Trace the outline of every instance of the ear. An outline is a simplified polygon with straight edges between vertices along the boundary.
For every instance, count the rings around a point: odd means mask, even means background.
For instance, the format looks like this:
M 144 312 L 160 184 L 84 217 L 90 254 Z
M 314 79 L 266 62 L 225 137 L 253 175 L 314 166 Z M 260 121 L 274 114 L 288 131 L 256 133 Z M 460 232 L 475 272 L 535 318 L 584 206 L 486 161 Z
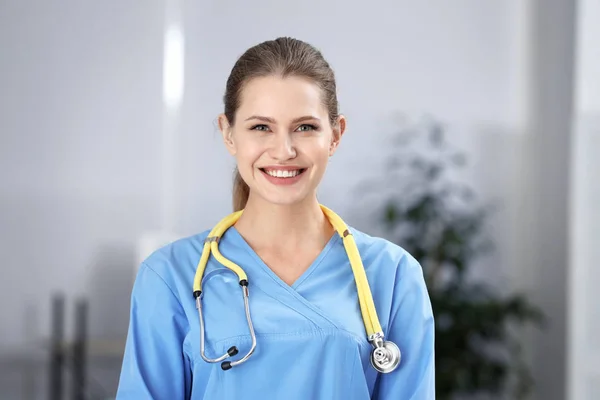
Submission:
M 235 143 L 233 139 L 233 130 L 227 118 L 224 114 L 220 114 L 218 118 L 218 123 L 219 129 L 222 135 L 224 143 L 227 149 L 231 155 L 236 155 L 236 148 Z
M 330 147 L 329 153 L 330 157 L 334 154 L 338 147 L 342 137 L 345 132 L 346 128 L 346 119 L 342 114 L 338 118 L 337 122 L 333 128 L 333 135 Z

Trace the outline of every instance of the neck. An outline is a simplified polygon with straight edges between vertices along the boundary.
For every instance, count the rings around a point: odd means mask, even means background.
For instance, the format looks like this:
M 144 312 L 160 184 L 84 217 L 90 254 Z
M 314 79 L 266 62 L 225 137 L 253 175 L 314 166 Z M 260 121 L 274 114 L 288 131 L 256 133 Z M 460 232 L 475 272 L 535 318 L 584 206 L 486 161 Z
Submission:
M 248 202 L 241 217 L 235 225 L 240 234 L 255 248 L 269 250 L 290 251 L 317 246 L 322 247 L 330 238 L 334 231 L 326 217 L 323 213 L 315 196 L 300 203 L 292 205 L 277 205 L 266 202 L 262 199 L 250 195 Z

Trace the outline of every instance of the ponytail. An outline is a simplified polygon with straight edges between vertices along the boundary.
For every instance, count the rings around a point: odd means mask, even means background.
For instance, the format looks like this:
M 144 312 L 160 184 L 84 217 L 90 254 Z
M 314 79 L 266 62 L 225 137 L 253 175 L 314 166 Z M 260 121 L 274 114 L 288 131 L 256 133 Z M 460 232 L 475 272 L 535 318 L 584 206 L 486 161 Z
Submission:
M 240 211 L 245 208 L 248 200 L 250 189 L 241 176 L 237 168 L 236 168 L 234 173 L 235 173 L 233 185 L 233 204 L 234 212 Z

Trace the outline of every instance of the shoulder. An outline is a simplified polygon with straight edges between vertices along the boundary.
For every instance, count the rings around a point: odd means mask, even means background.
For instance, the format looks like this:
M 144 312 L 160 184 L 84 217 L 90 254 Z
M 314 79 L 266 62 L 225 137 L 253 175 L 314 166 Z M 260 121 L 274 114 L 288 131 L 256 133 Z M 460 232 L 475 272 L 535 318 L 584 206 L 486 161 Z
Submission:
M 378 271 L 387 275 L 391 274 L 396 278 L 408 275 L 414 273 L 422 273 L 422 267 L 416 258 L 400 245 L 381 237 L 371 235 L 350 226 L 350 230 L 354 238 L 366 268 L 372 264 L 377 266 Z
M 167 265 L 171 265 L 183 262 L 190 256 L 201 253 L 205 238 L 209 235 L 209 230 L 205 230 L 205 231 L 192 235 L 180 238 L 157 249 L 150 254 L 141 264 L 162 270 Z
M 423 270 L 417 259 L 400 245 L 383 238 L 370 235 L 352 228 L 350 229 L 354 237 L 362 259 L 376 306 L 379 311 L 382 325 L 386 330 L 392 326 L 409 326 L 425 320 L 427 324 L 431 323 L 433 313 Z
M 205 238 L 208 236 L 209 230 L 205 231 L 178 239 L 155 250 L 145 259 L 141 263 L 136 279 L 137 291 L 143 290 L 144 286 L 140 282 L 144 276 L 152 275 L 156 276 L 153 282 L 160 282 L 166 286 L 177 297 L 186 293 L 191 293 L 191 289 L 194 275 L 200 258 Z

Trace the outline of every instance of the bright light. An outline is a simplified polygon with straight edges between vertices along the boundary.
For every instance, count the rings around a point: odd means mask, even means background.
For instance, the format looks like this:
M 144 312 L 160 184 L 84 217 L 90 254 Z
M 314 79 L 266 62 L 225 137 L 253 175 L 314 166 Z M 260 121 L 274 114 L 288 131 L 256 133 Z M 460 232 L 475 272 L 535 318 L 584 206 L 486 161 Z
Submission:
M 169 109 L 177 109 L 181 102 L 183 96 L 184 86 L 184 43 L 183 34 L 179 26 L 171 26 L 166 30 L 165 35 L 164 61 L 163 70 L 163 99 L 165 106 Z

